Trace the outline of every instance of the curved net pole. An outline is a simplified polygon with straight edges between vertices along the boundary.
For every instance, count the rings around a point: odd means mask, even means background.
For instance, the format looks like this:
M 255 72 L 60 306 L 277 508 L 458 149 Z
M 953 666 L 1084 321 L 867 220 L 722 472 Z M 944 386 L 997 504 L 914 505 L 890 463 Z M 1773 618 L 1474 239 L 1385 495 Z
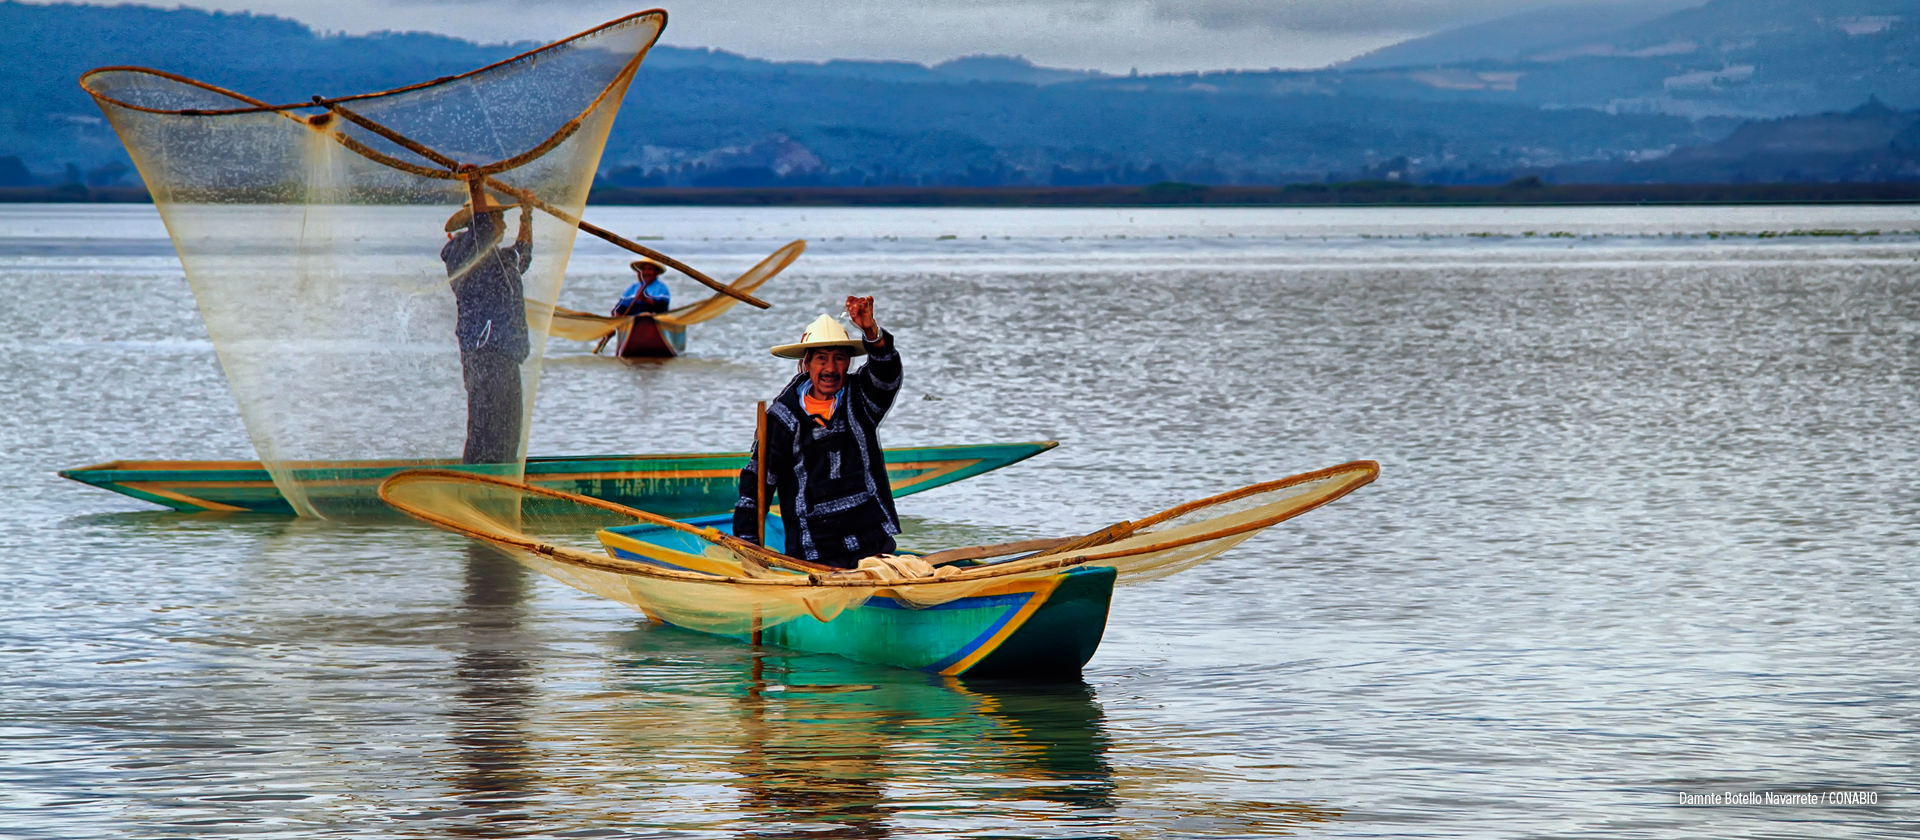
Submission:
M 338 132 L 331 132 L 336 140 L 357 153 L 382 163 L 427 177 L 463 177 L 483 179 L 486 186 L 514 198 L 518 203 L 533 207 L 619 247 L 654 260 L 675 269 L 720 293 L 762 309 L 768 309 L 771 305 L 751 295 L 724 284 L 672 257 L 634 242 L 551 205 L 529 191 L 506 184 L 488 176 L 514 167 L 504 166 L 508 161 L 478 167 L 460 163 L 394 130 L 338 104 L 315 96 L 315 103 L 422 156 L 448 167 L 446 174 L 384 155 Z M 547 142 L 511 160 L 522 161 L 537 157 L 578 130 L 580 120 L 576 119 Z
M 796 240 L 776 250 L 757 264 L 740 275 L 729 287 L 739 293 L 751 293 L 791 265 L 805 250 L 806 240 Z M 738 295 L 715 295 L 705 300 L 658 315 L 654 320 L 668 325 L 684 327 L 710 320 L 722 314 L 738 299 Z
M 487 185 L 562 220 L 619 247 L 661 263 L 690 277 L 719 293 L 762 309 L 769 309 L 771 305 L 750 294 L 721 283 L 680 261 L 656 250 L 648 248 L 551 206 L 521 190 L 488 178 Z
M 1037 558 L 1038 562 L 982 566 L 937 579 L 877 579 L 847 574 L 847 570 L 815 564 L 772 551 L 710 528 L 700 528 L 611 502 L 483 474 L 427 469 L 397 473 L 379 484 L 378 495 L 384 503 L 415 519 L 505 547 L 525 550 L 574 565 L 618 570 L 636 576 L 711 584 L 727 584 L 774 588 L 859 588 L 940 586 L 1064 568 L 1085 563 L 1090 558 L 1077 556 Z M 789 575 L 758 577 L 707 574 L 628 561 L 539 538 L 549 529 L 537 523 L 544 516 L 530 503 L 549 500 L 578 508 L 589 508 L 629 520 L 623 524 L 644 524 L 693 536 L 738 556 L 794 572 Z M 488 505 L 520 509 L 517 523 L 506 522 L 477 510 Z M 580 514 L 568 511 L 555 518 L 581 522 Z

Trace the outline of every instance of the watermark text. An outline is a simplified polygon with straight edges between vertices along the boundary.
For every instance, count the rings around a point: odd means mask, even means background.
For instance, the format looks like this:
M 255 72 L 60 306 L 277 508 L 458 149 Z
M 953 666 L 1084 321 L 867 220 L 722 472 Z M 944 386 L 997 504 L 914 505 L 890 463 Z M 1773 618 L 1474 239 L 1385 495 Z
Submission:
M 1792 807 L 1837 807 L 1870 806 L 1881 804 L 1878 792 L 1869 790 L 1825 790 L 1821 791 L 1736 791 L 1682 792 L 1677 794 L 1679 805 L 1693 807 L 1736 806 Z

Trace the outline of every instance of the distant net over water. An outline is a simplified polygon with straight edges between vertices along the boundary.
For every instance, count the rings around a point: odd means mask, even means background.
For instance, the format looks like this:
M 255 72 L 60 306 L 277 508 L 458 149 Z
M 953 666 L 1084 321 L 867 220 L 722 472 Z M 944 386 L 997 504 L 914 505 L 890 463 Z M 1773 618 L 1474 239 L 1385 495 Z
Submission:
M 553 313 L 549 331 L 550 335 L 582 342 L 595 342 L 630 326 L 635 320 L 634 316 L 606 316 L 559 307 L 550 307 Z M 796 240 L 779 248 L 737 278 L 726 288 L 745 294 L 755 291 L 798 259 L 807 246 L 804 240 Z M 708 321 L 724 313 L 737 302 L 736 298 L 722 292 L 704 300 L 649 317 L 663 325 L 680 328 Z
M 303 516 L 342 516 L 384 509 L 364 488 L 336 489 L 355 463 L 375 460 L 448 465 L 517 478 L 524 470 L 527 430 L 549 324 L 603 145 L 634 72 L 666 23 L 664 11 L 639 13 L 475 72 L 380 93 L 278 106 L 158 70 L 121 67 L 96 69 L 81 78 L 129 150 L 167 226 L 256 450 L 282 493 Z

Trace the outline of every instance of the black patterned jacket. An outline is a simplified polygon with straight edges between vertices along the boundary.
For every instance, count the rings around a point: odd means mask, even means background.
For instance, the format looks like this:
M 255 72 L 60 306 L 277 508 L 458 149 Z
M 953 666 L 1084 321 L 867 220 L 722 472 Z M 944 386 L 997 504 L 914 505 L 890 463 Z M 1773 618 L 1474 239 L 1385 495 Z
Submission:
M 901 531 L 876 429 L 891 407 L 902 381 L 902 364 L 891 334 L 883 331 L 879 341 L 866 343 L 867 363 L 848 375 L 831 422 L 824 426 L 804 412 L 799 389 L 808 377 L 798 374 L 768 407 L 769 504 L 779 503 L 786 534 L 785 555 L 816 562 L 849 566 L 859 558 L 894 549 L 892 537 Z M 755 527 L 755 482 L 760 454 L 756 446 L 739 478 L 739 495 L 734 514 L 735 533 L 751 540 Z

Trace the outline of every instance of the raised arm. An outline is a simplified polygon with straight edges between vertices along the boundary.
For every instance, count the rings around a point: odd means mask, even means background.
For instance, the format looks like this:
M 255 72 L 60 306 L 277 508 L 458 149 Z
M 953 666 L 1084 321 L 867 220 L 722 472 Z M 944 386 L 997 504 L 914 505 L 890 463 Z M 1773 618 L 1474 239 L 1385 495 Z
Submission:
M 874 297 L 850 297 L 846 301 L 846 310 L 852 323 L 863 332 L 863 339 L 867 353 L 867 362 L 856 375 L 864 410 L 877 422 L 884 418 L 896 397 L 902 381 L 902 363 L 895 347 L 893 337 L 878 325 L 874 312 Z
M 511 249 L 516 261 L 516 273 L 524 273 L 530 265 L 532 252 L 532 209 L 522 204 L 520 208 L 520 217 L 518 231 L 515 242 Z

